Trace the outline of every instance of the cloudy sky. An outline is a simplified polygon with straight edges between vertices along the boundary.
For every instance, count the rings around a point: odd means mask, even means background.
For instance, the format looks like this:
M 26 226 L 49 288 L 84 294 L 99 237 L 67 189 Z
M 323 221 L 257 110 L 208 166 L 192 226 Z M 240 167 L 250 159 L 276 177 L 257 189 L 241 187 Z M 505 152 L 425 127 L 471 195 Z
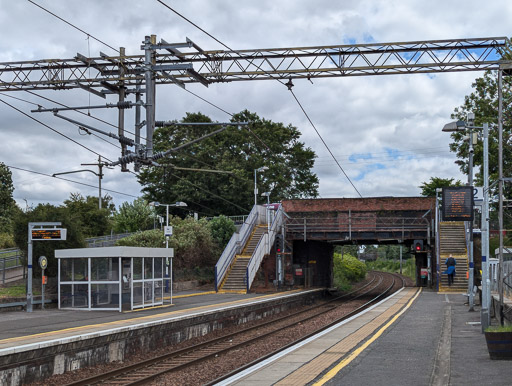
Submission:
M 448 148 L 449 135 L 440 130 L 450 119 L 450 115 L 471 91 L 471 82 L 482 73 L 466 72 L 445 74 L 334 78 L 294 81 L 294 91 L 320 133 L 362 196 L 417 196 L 420 192 L 419 185 L 431 177 L 466 179 L 460 173 Z M 386 42 L 508 36 L 512 5 L 509 0 L 476 1 L 372 0 L 318 0 L 314 1 L 294 0 L 166 0 L 166 3 L 233 49 L 247 49 L 345 44 L 349 43 Z M 22 112 L 0 102 L 0 161 L 12 167 L 15 199 L 22 208 L 44 202 L 59 205 L 73 192 L 97 196 L 97 177 L 87 172 L 67 175 L 68 179 L 93 185 L 89 187 L 21 170 L 17 168 L 48 174 L 83 169 L 80 163 L 97 163 L 97 155 L 50 130 L 47 125 L 112 160 L 119 156 L 119 149 L 94 136 L 81 135 L 75 126 L 46 113 L 30 113 L 38 104 L 50 109 L 56 104 L 25 92 L 13 92 L 0 94 L 0 98 Z M 153 34 L 170 42 L 184 42 L 187 36 L 205 50 L 224 49 L 218 43 L 170 11 L 156 0 L 32 0 L 89 34 L 115 48 L 125 47 L 127 54 L 142 54 L 140 47 L 145 35 Z M 318 156 L 314 170 L 320 178 L 320 197 L 358 197 L 357 193 L 336 165 L 288 90 L 275 80 L 212 85 L 208 88 L 198 85 L 186 85 L 189 89 L 233 114 L 247 108 L 265 118 L 296 125 L 303 134 L 302 139 Z M 102 52 L 114 55 L 114 51 L 27 1 L 0 0 L 0 62 L 73 57 L 78 53 L 93 57 Z M 187 112 L 203 112 L 216 121 L 229 121 L 229 116 L 177 87 L 163 86 L 157 89 L 157 120 L 181 119 Z M 141 195 L 134 175 L 115 169 L 105 171 L 103 186 L 118 204 Z M 41 91 L 37 93 L 56 101 L 76 106 L 105 104 L 104 100 L 81 90 L 68 91 Z M 117 120 L 116 109 L 91 110 L 91 114 L 114 124 Z M 112 126 L 75 114 L 74 118 L 106 131 L 117 131 Z M 127 115 L 127 127 L 131 130 L 133 118 Z M 106 102 L 116 103 L 112 95 Z

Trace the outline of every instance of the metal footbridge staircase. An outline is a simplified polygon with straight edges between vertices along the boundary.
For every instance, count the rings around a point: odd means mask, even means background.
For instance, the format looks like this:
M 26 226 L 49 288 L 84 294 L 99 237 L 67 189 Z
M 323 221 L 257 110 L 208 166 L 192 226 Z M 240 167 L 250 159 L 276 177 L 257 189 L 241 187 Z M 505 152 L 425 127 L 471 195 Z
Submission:
M 454 279 L 454 283 L 448 287 L 448 278 L 447 274 L 440 274 L 439 291 L 448 292 L 467 292 L 468 288 L 468 276 L 469 268 L 467 250 L 466 232 L 464 222 L 441 222 L 439 235 L 440 239 L 440 271 L 445 272 L 447 268 L 445 263 L 447 258 L 451 255 L 456 261 L 456 269 Z
M 215 290 L 218 292 L 227 292 L 248 293 L 264 256 L 270 253 L 271 248 L 274 243 L 276 234 L 281 231 L 284 213 L 281 204 L 276 211 L 270 210 L 263 206 L 255 205 L 238 233 L 234 233 L 218 261 L 215 267 Z

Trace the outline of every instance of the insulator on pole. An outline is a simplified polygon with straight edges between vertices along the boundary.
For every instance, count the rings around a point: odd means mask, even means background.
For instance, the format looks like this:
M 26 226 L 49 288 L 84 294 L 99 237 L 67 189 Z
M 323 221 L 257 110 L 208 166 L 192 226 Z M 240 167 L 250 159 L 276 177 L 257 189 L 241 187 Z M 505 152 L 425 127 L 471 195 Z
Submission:
M 134 146 L 135 144 L 134 140 L 133 140 L 130 138 L 123 136 L 119 136 L 119 141 L 122 145 L 123 144 L 130 146 Z

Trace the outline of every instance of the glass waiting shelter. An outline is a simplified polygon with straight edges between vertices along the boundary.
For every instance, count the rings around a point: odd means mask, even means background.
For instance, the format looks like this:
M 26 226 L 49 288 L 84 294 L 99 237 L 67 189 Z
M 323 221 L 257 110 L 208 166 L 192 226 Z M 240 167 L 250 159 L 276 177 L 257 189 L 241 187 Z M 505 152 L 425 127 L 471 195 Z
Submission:
M 164 274 L 166 259 L 173 257 L 173 248 L 149 248 L 121 246 L 117 247 L 87 248 L 55 250 L 55 256 L 58 260 L 58 309 L 103 310 L 130 310 L 163 304 Z

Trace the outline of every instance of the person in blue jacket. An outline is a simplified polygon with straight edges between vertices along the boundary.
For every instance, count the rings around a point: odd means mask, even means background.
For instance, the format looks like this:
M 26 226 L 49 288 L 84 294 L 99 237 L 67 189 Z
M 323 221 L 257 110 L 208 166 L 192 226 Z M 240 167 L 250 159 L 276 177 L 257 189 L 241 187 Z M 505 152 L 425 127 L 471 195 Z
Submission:
M 455 269 L 456 261 L 452 256 L 450 253 L 449 259 L 448 257 L 445 263 L 447 267 L 447 271 L 444 271 L 447 273 L 448 277 L 448 285 L 450 286 L 452 285 L 454 281 Z

